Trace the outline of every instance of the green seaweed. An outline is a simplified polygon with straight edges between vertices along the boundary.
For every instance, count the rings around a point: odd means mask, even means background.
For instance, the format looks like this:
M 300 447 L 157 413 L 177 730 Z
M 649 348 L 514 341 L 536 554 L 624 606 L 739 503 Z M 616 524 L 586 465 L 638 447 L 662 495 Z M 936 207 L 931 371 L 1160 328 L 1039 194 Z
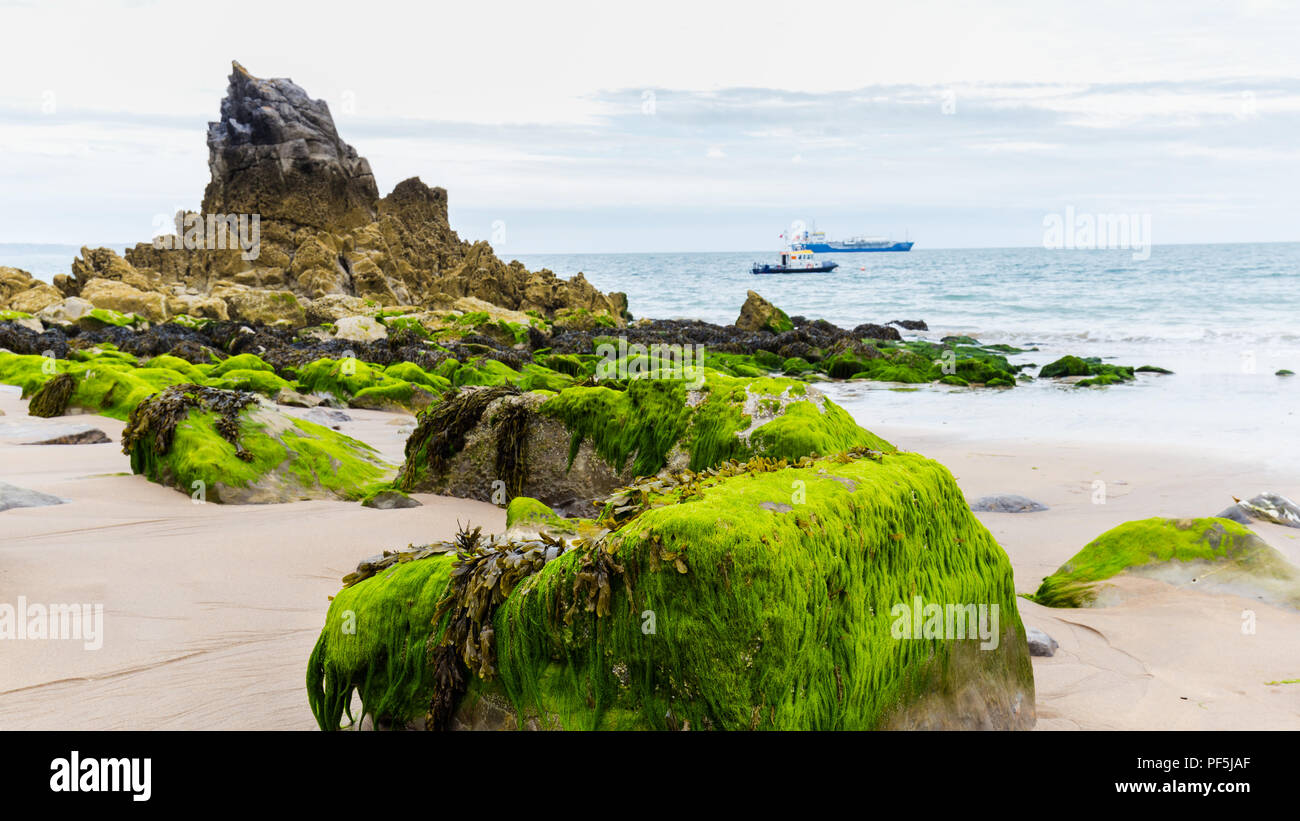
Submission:
M 1045 578 L 1031 599 L 1048 607 L 1084 607 L 1094 601 L 1098 592 L 1098 583 L 1131 569 L 1162 562 L 1202 560 L 1212 562 L 1231 562 L 1263 566 L 1268 560 L 1257 551 L 1258 540 L 1249 529 L 1234 521 L 1222 518 L 1173 519 L 1156 517 L 1148 519 L 1127 522 L 1102 534 L 1063 564 L 1056 572 Z
M 457 707 L 491 695 L 512 707 L 519 725 L 536 718 L 541 726 L 576 729 L 867 729 L 891 726 L 977 682 L 981 698 L 1009 712 L 1019 698 L 1033 699 L 1032 672 L 1016 607 L 1010 563 L 986 529 L 974 519 L 952 477 L 942 466 L 913 454 L 803 461 L 800 466 L 766 463 L 694 478 L 645 507 L 607 536 L 581 542 L 551 561 L 527 560 L 506 586 L 481 575 L 486 563 L 438 555 L 397 564 L 338 593 L 310 660 L 307 678 L 309 702 L 322 729 L 338 728 L 355 691 L 380 726 L 404 726 L 437 715 L 431 726 L 449 727 Z M 999 605 L 1002 648 L 999 652 L 978 652 L 972 639 L 897 640 L 892 633 L 897 605 L 916 601 Z M 460 572 L 463 592 L 452 595 L 451 574 Z M 444 628 L 456 617 L 464 625 L 455 638 Z M 805 498 L 780 510 L 800 484 Z

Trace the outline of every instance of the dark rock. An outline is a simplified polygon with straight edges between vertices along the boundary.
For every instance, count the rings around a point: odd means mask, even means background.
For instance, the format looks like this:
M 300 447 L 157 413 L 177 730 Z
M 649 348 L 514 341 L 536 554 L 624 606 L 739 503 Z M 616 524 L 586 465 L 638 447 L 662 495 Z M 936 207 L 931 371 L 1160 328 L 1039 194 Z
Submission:
M 101 429 L 91 428 L 57 436 L 46 440 L 24 443 L 31 445 L 71 445 L 112 443 L 112 441 Z
M 1017 495 L 983 496 L 971 505 L 972 511 L 985 512 L 1018 513 L 1038 512 L 1048 510 L 1047 506 L 1025 497 Z
M 852 332 L 855 337 L 877 340 L 887 340 L 902 341 L 901 335 L 897 329 L 893 327 L 867 323 L 856 326 Z
M 926 322 L 919 320 L 894 320 L 887 324 L 896 325 L 905 329 L 915 331 L 929 331 L 928 326 Z
M 1050 657 L 1054 655 L 1059 646 L 1056 640 L 1041 630 L 1031 627 L 1026 627 L 1026 637 L 1031 656 Z
M 237 61 L 233 66 L 226 97 L 221 104 L 221 121 L 209 124 L 207 140 L 212 177 L 204 196 L 203 213 L 259 214 L 265 219 L 280 219 L 323 230 L 364 225 L 377 217 L 379 194 L 369 163 L 339 137 L 326 102 L 310 99 L 304 90 L 288 79 L 262 79 L 251 76 Z

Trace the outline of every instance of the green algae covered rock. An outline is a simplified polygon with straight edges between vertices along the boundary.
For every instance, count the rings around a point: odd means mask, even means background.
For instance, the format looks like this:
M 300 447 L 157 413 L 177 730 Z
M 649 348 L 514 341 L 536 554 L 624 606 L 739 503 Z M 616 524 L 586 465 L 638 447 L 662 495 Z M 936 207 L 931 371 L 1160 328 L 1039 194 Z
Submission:
M 123 420 L 139 402 L 166 387 L 187 381 L 185 375 L 167 368 L 135 368 L 129 355 L 114 356 L 112 351 L 103 351 L 99 356 L 87 357 L 87 361 L 57 360 L 35 355 L 22 355 L 0 352 L 0 383 L 21 386 L 24 396 L 35 399 L 47 382 L 60 377 L 60 385 L 51 389 L 61 394 L 57 397 L 49 396 L 36 400 L 38 414 L 62 415 L 70 410 L 100 414 Z M 70 380 L 71 393 L 65 393 Z
M 1031 599 L 1050 607 L 1083 607 L 1104 604 L 1105 580 L 1121 575 L 1134 575 L 1157 579 L 1206 591 L 1235 593 L 1300 609 L 1300 573 L 1269 545 L 1243 525 L 1226 518 L 1169 519 L 1158 517 L 1124 523 L 1102 534 L 1045 579 Z
M 527 525 L 542 525 L 558 523 L 563 519 L 552 509 L 538 500 L 524 496 L 519 496 L 511 500 L 506 510 L 506 525 L 508 530 Z
M 1082 387 L 1114 385 L 1134 381 L 1136 370 L 1132 367 L 1107 364 L 1096 358 L 1084 358 L 1068 355 L 1042 367 L 1039 374 L 1039 378 L 1090 377 L 1076 382 L 1076 386 Z
M 355 407 L 364 409 L 416 411 L 430 405 L 450 387 L 450 380 L 443 376 L 426 372 L 417 365 L 408 362 L 396 363 L 384 368 L 353 358 L 332 359 L 322 358 L 297 369 L 297 384 L 302 392 L 321 393 L 328 394 Z
M 735 323 L 737 329 L 747 331 L 767 331 L 773 333 L 781 333 L 792 329 L 793 325 L 788 315 L 751 289 L 747 294 L 747 298 Z
M 123 452 L 129 455 L 133 472 L 206 501 L 239 504 L 280 502 L 320 498 L 360 499 L 368 486 L 391 475 L 391 469 L 370 446 L 322 426 L 280 413 L 274 406 L 254 394 L 181 383 L 140 402 L 130 413 L 123 435 Z
M 365 562 L 333 600 L 307 671 L 308 700 L 322 729 L 339 728 L 355 692 L 377 726 L 449 728 L 712 729 L 1027 728 L 1034 723 L 1034 681 L 1008 560 L 987 530 L 973 517 L 947 469 L 918 455 L 857 452 L 792 465 L 758 459 L 683 477 L 680 482 L 645 482 L 613 497 L 600 521 L 568 540 L 494 541 L 463 532 L 456 541 Z M 998 616 L 960 634 L 929 610 L 951 613 L 972 604 Z M 547 516 L 534 502 L 519 502 L 515 517 Z
M 746 459 L 756 455 L 788 459 L 839 452 L 858 447 L 893 451 L 893 446 L 855 424 L 849 414 L 818 391 L 801 382 L 782 378 L 741 379 L 703 368 L 703 384 L 695 391 L 684 381 L 637 379 L 592 386 L 572 386 L 555 393 L 544 391 L 521 392 L 509 386 L 465 389 L 423 413 L 406 446 L 406 459 L 395 484 L 402 489 L 502 502 L 519 494 L 532 497 L 567 513 L 591 515 L 590 502 L 639 476 L 684 469 L 701 470 L 731 459 Z

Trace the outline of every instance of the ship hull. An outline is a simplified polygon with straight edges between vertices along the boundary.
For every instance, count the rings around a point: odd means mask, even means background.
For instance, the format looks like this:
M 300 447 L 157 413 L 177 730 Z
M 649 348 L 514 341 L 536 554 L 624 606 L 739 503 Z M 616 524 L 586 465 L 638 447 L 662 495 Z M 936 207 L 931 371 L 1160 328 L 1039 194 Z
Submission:
M 838 263 L 828 262 L 812 267 L 792 267 L 776 265 L 755 265 L 750 272 L 755 275 L 798 274 L 806 274 L 827 273 L 838 267 Z
M 892 243 L 887 245 L 871 246 L 852 246 L 841 243 L 804 243 L 799 246 L 815 253 L 850 253 L 873 252 L 904 252 L 912 250 L 913 242 L 906 241 Z

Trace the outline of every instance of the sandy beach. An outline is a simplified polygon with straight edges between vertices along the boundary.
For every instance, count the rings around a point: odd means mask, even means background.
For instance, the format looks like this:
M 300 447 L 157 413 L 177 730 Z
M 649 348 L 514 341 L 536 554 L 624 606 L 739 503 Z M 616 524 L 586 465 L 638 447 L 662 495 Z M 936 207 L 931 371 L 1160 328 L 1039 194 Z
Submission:
M 1123 577 L 1113 581 L 1123 601 L 1115 607 L 1068 610 L 1049 608 L 1021 599 L 1020 612 L 1026 625 L 1040 628 L 1061 643 L 1054 658 L 1034 657 L 1039 729 L 1300 729 L 1300 686 L 1266 684 L 1300 676 L 1300 613 L 1235 596 L 1203 593 L 1152 580 Z M 1293 497 L 1300 488 L 1293 477 L 1263 473 L 1253 462 L 1186 450 L 1003 440 L 978 443 L 916 430 L 881 431 L 900 446 L 940 460 L 951 469 L 968 498 L 1005 493 L 1028 495 L 1051 509 L 1037 514 L 976 513 L 1011 557 L 1018 593 L 1032 593 L 1043 579 L 1099 534 L 1126 521 L 1151 517 L 1192 517 L 1214 515 L 1231 503 L 1230 494 L 1244 497 L 1268 489 Z M 1251 528 L 1294 564 L 1300 562 L 1300 530 L 1257 522 Z M 1255 611 L 1255 635 L 1242 634 L 1243 610 Z M 1106 482 L 1105 504 L 1094 504 L 1094 480 Z
M 420 494 L 418 508 L 380 512 L 340 500 L 252 506 L 195 505 L 186 495 L 133 475 L 118 443 L 123 423 L 94 415 L 35 420 L 12 388 L 0 392 L 0 480 L 62 497 L 68 504 L 0 513 L 0 588 L 10 600 L 104 603 L 105 644 L 94 652 L 73 641 L 6 642 L 0 676 L 0 729 L 315 729 L 303 683 L 305 666 L 331 596 L 359 559 L 386 549 L 451 537 L 461 521 L 500 532 L 505 512 L 491 504 Z M 1234 596 L 1202 593 L 1151 580 L 1119 580 L 1124 600 L 1117 607 L 1057 611 L 1020 600 L 1022 618 L 1061 643 L 1054 658 L 1034 658 L 1039 729 L 1300 729 L 1300 686 L 1266 684 L 1300 675 L 1300 614 Z M 1035 514 L 978 514 L 1011 558 L 1018 592 L 1025 594 L 1096 535 L 1124 521 L 1153 516 L 1212 516 L 1236 496 L 1268 489 L 1295 497 L 1300 487 L 1243 461 L 1186 451 L 1015 440 L 974 442 L 931 431 L 899 428 L 875 431 L 902 447 L 938 459 L 950 468 L 968 497 L 1019 492 L 1050 506 Z M 409 415 L 350 409 L 342 431 L 372 444 L 390 461 L 400 461 Z M 100 428 L 115 442 L 97 445 L 20 445 L 82 424 Z M 1295 563 L 1300 563 L 1300 532 L 1258 524 L 1253 529 Z M 1257 632 L 1243 636 L 1242 610 L 1255 610 Z M 1106 504 L 1093 503 L 1095 479 L 1106 482 Z

